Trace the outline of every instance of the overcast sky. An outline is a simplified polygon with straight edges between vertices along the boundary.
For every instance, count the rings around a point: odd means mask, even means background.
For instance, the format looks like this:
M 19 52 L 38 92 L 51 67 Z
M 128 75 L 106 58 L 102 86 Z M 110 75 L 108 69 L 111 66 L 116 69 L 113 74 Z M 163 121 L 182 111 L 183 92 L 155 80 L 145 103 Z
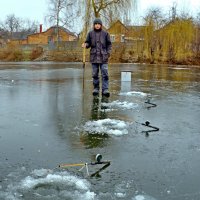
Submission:
M 35 20 L 42 24 L 44 24 L 44 17 L 47 12 L 48 4 L 48 0 L 35 0 L 31 1 L 27 0 L 0 0 L 1 1 L 0 6 L 0 21 L 3 21 L 7 15 L 11 14 L 15 14 L 15 16 L 22 18 L 28 18 L 32 20 Z M 148 8 L 155 7 L 161 7 L 166 14 L 170 9 L 172 6 L 174 2 L 176 2 L 178 11 L 186 11 L 195 16 L 197 12 L 200 12 L 200 0 L 138 0 L 138 4 L 137 18 L 136 20 L 136 16 L 134 21 L 135 22 L 139 21 L 139 17 L 141 20 L 141 16 L 144 16 Z

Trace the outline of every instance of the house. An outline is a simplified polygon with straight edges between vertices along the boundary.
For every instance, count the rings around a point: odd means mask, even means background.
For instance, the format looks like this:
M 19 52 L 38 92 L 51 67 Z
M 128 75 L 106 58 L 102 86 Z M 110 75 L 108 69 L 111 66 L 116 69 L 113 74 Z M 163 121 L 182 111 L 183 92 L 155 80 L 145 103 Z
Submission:
M 125 40 L 125 35 L 127 35 L 128 31 L 129 31 L 127 27 L 119 20 L 118 20 L 110 26 L 107 30 L 109 32 L 111 39 L 112 42 L 124 42 Z
M 126 26 L 128 29 L 128 31 L 126 35 L 125 36 L 125 40 L 130 41 L 139 41 L 144 40 L 145 32 L 145 26 Z
M 40 31 L 39 33 L 32 34 L 27 36 L 27 44 L 42 44 L 44 45 L 52 43 L 57 42 L 57 36 L 59 35 L 58 41 L 60 42 L 73 41 L 77 40 L 77 36 L 73 33 L 69 31 L 69 30 L 65 28 L 60 26 L 57 29 L 57 26 L 53 26 L 51 27 L 45 31 L 44 32 Z
M 143 40 L 144 36 L 144 26 L 126 26 L 119 20 L 118 20 L 114 23 L 113 23 L 107 31 L 110 33 L 111 41 L 114 42 L 122 42 L 138 40 Z
M 60 26 L 57 29 L 57 26 L 53 26 L 46 30 L 47 31 L 42 32 L 42 28 L 40 25 L 40 32 L 27 35 L 24 37 L 18 38 L 20 37 L 13 37 L 13 39 L 11 39 L 9 43 L 12 44 L 16 45 L 31 44 L 38 44 L 45 45 L 57 42 L 57 37 L 58 39 L 58 41 L 61 42 L 72 41 L 77 40 L 77 36 L 73 33 L 69 31 L 69 30 L 65 28 Z M 59 39 L 58 37 L 59 35 Z
M 13 32 L 12 35 L 9 33 L 7 33 L 7 43 L 9 44 L 16 45 L 27 44 L 27 39 L 26 41 L 27 35 L 27 33 L 25 32 Z

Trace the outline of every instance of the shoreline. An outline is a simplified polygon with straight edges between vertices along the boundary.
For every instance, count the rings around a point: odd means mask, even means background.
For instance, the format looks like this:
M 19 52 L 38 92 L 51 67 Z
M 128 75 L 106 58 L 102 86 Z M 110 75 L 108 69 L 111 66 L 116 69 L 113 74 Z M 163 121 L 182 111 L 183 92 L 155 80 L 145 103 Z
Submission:
M 80 64 L 81 66 L 82 62 L 80 61 L 60 61 L 44 60 L 30 61 L 26 60 L 22 61 L 6 61 L 0 60 L 0 66 L 6 64 L 4 65 L 12 64 L 16 65 L 25 64 Z M 139 62 L 110 62 L 107 64 L 112 65 L 120 65 L 118 64 L 127 65 L 131 65 L 129 64 L 138 65 L 152 65 L 150 66 L 157 65 L 155 66 L 159 65 L 166 66 L 164 65 L 171 66 L 180 66 L 185 67 L 189 66 L 196 67 L 200 67 L 200 64 L 194 64 L 176 63 L 169 63 L 163 62 L 157 63 Z M 86 62 L 86 65 L 90 65 L 90 62 Z

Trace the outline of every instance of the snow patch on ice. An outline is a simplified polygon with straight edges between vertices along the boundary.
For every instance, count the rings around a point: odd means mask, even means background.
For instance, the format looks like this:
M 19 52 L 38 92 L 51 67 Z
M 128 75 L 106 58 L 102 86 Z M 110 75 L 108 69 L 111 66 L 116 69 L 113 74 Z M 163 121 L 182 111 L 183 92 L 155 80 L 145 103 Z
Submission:
M 146 93 L 135 91 L 132 91 L 128 92 L 123 92 L 119 93 L 119 95 L 124 96 L 136 96 L 145 97 L 148 95 Z
M 69 174 L 49 174 L 45 177 L 41 178 L 34 178 L 29 176 L 24 179 L 21 183 L 21 186 L 26 189 L 30 189 L 34 188 L 39 185 L 42 184 L 47 184 L 45 185 L 52 184 L 56 183 L 55 184 L 59 183 L 64 184 L 71 186 L 75 186 L 77 189 L 82 190 L 88 190 L 89 188 L 88 182 L 84 180 L 81 180 L 74 176 L 69 175 Z
M 150 196 L 146 195 L 139 195 L 135 196 L 132 200 L 156 200 L 156 199 Z
M 138 107 L 138 104 L 125 101 L 123 102 L 119 102 L 121 101 L 118 100 L 114 101 L 110 103 L 102 103 L 101 105 L 107 110 L 108 107 L 110 110 L 115 109 L 124 109 L 122 110 L 129 109 L 134 109 Z
M 54 199 L 55 196 L 57 196 L 57 199 L 75 199 L 92 200 L 97 199 L 95 193 L 90 191 L 91 184 L 85 179 L 72 175 L 65 171 L 66 172 L 47 173 L 51 170 L 43 169 L 39 169 L 41 170 L 36 170 L 32 171 L 31 175 L 26 177 L 20 181 L 8 185 L 6 191 L 0 193 L 0 199 L 9 200 L 17 200 L 26 195 L 26 196 L 30 194 L 42 198 Z M 44 192 L 45 189 L 45 194 Z
M 145 200 L 144 196 L 140 195 L 139 195 L 135 197 L 135 200 Z
M 179 70 L 189 70 L 191 68 L 183 67 L 170 67 L 170 69 Z
M 111 119 L 107 118 L 109 119 L 105 119 L 94 121 L 90 121 L 86 122 L 86 123 L 83 128 L 84 128 L 85 131 L 91 133 L 97 133 L 113 135 L 118 136 L 124 135 L 128 134 L 128 128 L 129 124 L 125 122 L 120 120 Z
M 120 192 L 114 194 L 117 196 L 115 197 L 122 198 L 126 197 L 126 194 L 122 193 L 118 193 Z

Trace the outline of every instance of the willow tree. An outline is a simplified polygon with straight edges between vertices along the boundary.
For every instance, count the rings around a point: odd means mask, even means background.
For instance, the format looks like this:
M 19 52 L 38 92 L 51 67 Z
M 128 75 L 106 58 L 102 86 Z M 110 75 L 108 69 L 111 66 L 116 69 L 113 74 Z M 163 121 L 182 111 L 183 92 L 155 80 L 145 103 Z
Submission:
M 187 18 L 183 19 L 177 18 L 177 19 L 169 23 L 162 31 L 163 46 L 162 49 L 165 56 L 169 61 L 174 62 L 186 60 L 187 58 L 192 57 L 192 42 L 194 41 L 195 31 L 195 27 L 192 18 Z
M 156 57 L 158 58 L 160 54 L 161 44 L 161 38 L 158 30 L 162 28 L 164 25 L 166 20 L 163 17 L 163 15 L 160 9 L 158 8 L 153 8 L 155 9 L 150 9 L 147 14 L 144 18 L 144 49 L 147 60 L 148 59 L 153 63 Z
M 113 13 L 121 11 L 119 12 L 123 13 L 125 11 L 129 10 L 131 8 L 132 4 L 133 1 L 131 0 L 91 0 L 87 2 L 91 5 L 88 6 L 91 7 L 94 15 L 94 17 L 98 18 L 99 17 L 103 15 L 104 17 L 103 12 L 105 15 L 106 10 L 111 9 L 112 9 Z
M 84 20 L 84 28 L 86 33 L 87 31 L 89 26 L 91 25 L 93 18 L 97 18 L 101 17 L 105 25 L 110 25 L 116 18 L 118 19 L 122 19 L 132 8 L 133 10 L 137 0 L 82 0 L 82 4 L 79 5 L 83 8 L 84 8 L 83 12 Z

